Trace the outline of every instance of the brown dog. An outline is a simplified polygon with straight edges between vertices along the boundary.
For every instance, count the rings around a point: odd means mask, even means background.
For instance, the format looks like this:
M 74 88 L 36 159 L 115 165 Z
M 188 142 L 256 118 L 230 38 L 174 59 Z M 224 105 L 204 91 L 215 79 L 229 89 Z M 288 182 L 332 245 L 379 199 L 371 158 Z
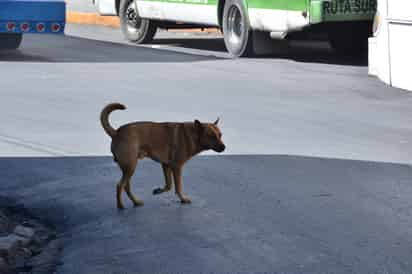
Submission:
M 165 181 L 165 187 L 152 190 L 154 195 L 169 191 L 172 187 L 172 175 L 175 186 L 175 191 L 182 203 L 189 203 L 192 201 L 183 195 L 182 178 L 182 168 L 185 163 L 195 155 L 203 151 L 211 149 L 217 152 L 224 152 L 225 146 L 221 139 L 222 135 L 217 125 L 219 120 L 218 118 L 214 123 L 200 123 L 197 119 L 193 122 L 175 123 L 136 122 L 127 124 L 122 126 L 116 130 L 109 123 L 109 114 L 113 111 L 119 109 L 123 110 L 127 108 L 123 105 L 118 103 L 113 103 L 108 105 L 102 110 L 100 118 L 102 126 L 107 134 L 112 138 L 111 147 L 111 151 L 122 172 L 122 176 L 117 186 L 117 206 L 120 210 L 124 208 L 121 198 L 122 191 L 125 190 L 128 196 L 136 206 L 142 206 L 143 202 L 135 197 L 131 191 L 130 185 L 138 160 L 147 157 L 162 164 Z

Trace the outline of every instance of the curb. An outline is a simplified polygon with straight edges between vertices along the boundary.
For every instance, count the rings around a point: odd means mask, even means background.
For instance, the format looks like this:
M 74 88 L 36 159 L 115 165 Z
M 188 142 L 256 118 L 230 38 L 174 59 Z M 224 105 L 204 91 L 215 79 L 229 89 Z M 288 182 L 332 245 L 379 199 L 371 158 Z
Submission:
M 80 12 L 68 11 L 66 14 L 66 23 L 72 24 L 91 25 L 108 26 L 106 27 L 120 28 L 120 22 L 119 17 L 115 16 L 102 16 L 95 13 Z M 198 28 L 194 29 L 173 29 L 173 31 L 178 32 L 206 33 L 217 33 L 220 31 L 216 28 L 205 28 L 203 29 Z
M 119 28 L 120 26 L 120 22 L 118 17 L 116 16 L 101 16 L 95 13 L 74 12 L 68 11 L 66 14 L 66 22 L 72 24 L 94 25 L 106 26 L 110 27 Z

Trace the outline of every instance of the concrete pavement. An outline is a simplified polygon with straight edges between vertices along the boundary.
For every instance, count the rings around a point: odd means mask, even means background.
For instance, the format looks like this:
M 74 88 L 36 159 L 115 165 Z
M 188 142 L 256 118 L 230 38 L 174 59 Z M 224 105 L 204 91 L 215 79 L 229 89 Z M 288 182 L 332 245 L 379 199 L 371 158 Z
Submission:
M 142 47 L 125 43 L 117 29 L 68 26 L 68 37 L 26 36 L 21 51 L 0 53 L 1 94 L 0 111 L 2 126 L 0 133 L 0 190 L 3 195 L 16 199 L 57 227 L 59 237 L 65 244 L 57 273 L 253 273 L 411 273 L 412 195 L 412 122 L 411 93 L 387 87 L 376 79 L 367 76 L 364 61 L 338 58 L 327 48 L 296 45 L 289 54 L 279 54 L 260 59 L 227 59 L 220 38 L 207 39 L 197 35 L 168 34 L 158 37 L 155 44 Z M 120 101 L 128 106 L 128 110 L 112 114 L 111 120 L 115 127 L 132 120 L 180 121 L 198 119 L 205 121 L 221 117 L 224 139 L 228 146 L 226 156 L 199 156 L 185 167 L 184 180 L 185 193 L 193 199 L 193 205 L 181 206 L 172 192 L 153 198 L 151 191 L 163 183 L 159 165 L 150 161 L 140 161 L 133 183 L 133 191 L 146 202 L 144 208 L 132 208 L 130 202 L 125 212 L 115 210 L 115 184 L 121 174 L 109 156 L 109 140 L 99 125 L 98 116 L 103 105 L 112 101 Z
M 193 36 L 186 38 L 159 38 L 152 47 L 140 47 L 124 42 L 119 31 L 108 28 L 78 29 L 69 27 L 67 33 L 90 38 L 62 37 L 50 37 L 44 42 L 43 36 L 27 36 L 20 51 L 12 54 L 6 53 L 1 55 L 2 95 L 0 114 L 4 118 L 1 133 L 2 156 L 14 155 L 21 150 L 24 155 L 107 155 L 109 151 L 109 140 L 100 127 L 98 117 L 101 108 L 108 102 L 117 101 L 127 104 L 128 110 L 114 113 L 111 119 L 115 126 L 134 120 L 177 121 L 189 121 L 197 119 L 209 122 L 221 116 L 224 139 L 228 144 L 227 154 L 282 154 L 406 163 L 412 163 L 412 107 L 412 97 L 410 93 L 387 87 L 376 79 L 367 76 L 367 70 L 362 64 L 344 65 L 351 61 L 339 59 L 326 49 L 310 49 L 297 47 L 288 55 L 280 55 L 262 59 L 225 59 L 226 53 L 218 50 L 224 42 L 217 39 L 207 40 Z M 204 50 L 205 43 L 212 43 L 216 51 Z

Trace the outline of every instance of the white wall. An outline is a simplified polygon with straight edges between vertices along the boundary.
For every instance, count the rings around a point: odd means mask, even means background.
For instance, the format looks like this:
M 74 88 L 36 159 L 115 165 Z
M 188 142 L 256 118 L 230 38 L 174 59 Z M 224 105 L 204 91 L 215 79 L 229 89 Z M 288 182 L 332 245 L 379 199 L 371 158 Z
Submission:
M 391 82 L 393 86 L 405 89 L 412 90 L 412 79 L 411 75 L 412 59 L 412 1 L 408 0 L 392 0 L 388 2 L 388 20 L 389 42 L 390 69 L 391 75 Z
M 381 25 L 379 30 L 374 37 L 369 39 L 369 73 L 376 76 L 386 83 L 399 88 L 412 90 L 411 63 L 412 65 L 412 1 L 398 0 L 378 0 L 378 9 L 381 19 Z

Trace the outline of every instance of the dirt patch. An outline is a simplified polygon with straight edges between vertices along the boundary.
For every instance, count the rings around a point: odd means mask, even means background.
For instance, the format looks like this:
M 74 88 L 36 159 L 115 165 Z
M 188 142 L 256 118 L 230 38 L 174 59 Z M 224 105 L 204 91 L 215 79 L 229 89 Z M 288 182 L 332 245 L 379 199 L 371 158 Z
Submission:
M 31 214 L 30 211 L 23 206 L 8 198 L 0 196 L 0 273 L 9 274 L 43 274 L 54 273 L 62 248 L 61 242 L 57 239 L 54 227 L 42 220 L 38 217 Z

